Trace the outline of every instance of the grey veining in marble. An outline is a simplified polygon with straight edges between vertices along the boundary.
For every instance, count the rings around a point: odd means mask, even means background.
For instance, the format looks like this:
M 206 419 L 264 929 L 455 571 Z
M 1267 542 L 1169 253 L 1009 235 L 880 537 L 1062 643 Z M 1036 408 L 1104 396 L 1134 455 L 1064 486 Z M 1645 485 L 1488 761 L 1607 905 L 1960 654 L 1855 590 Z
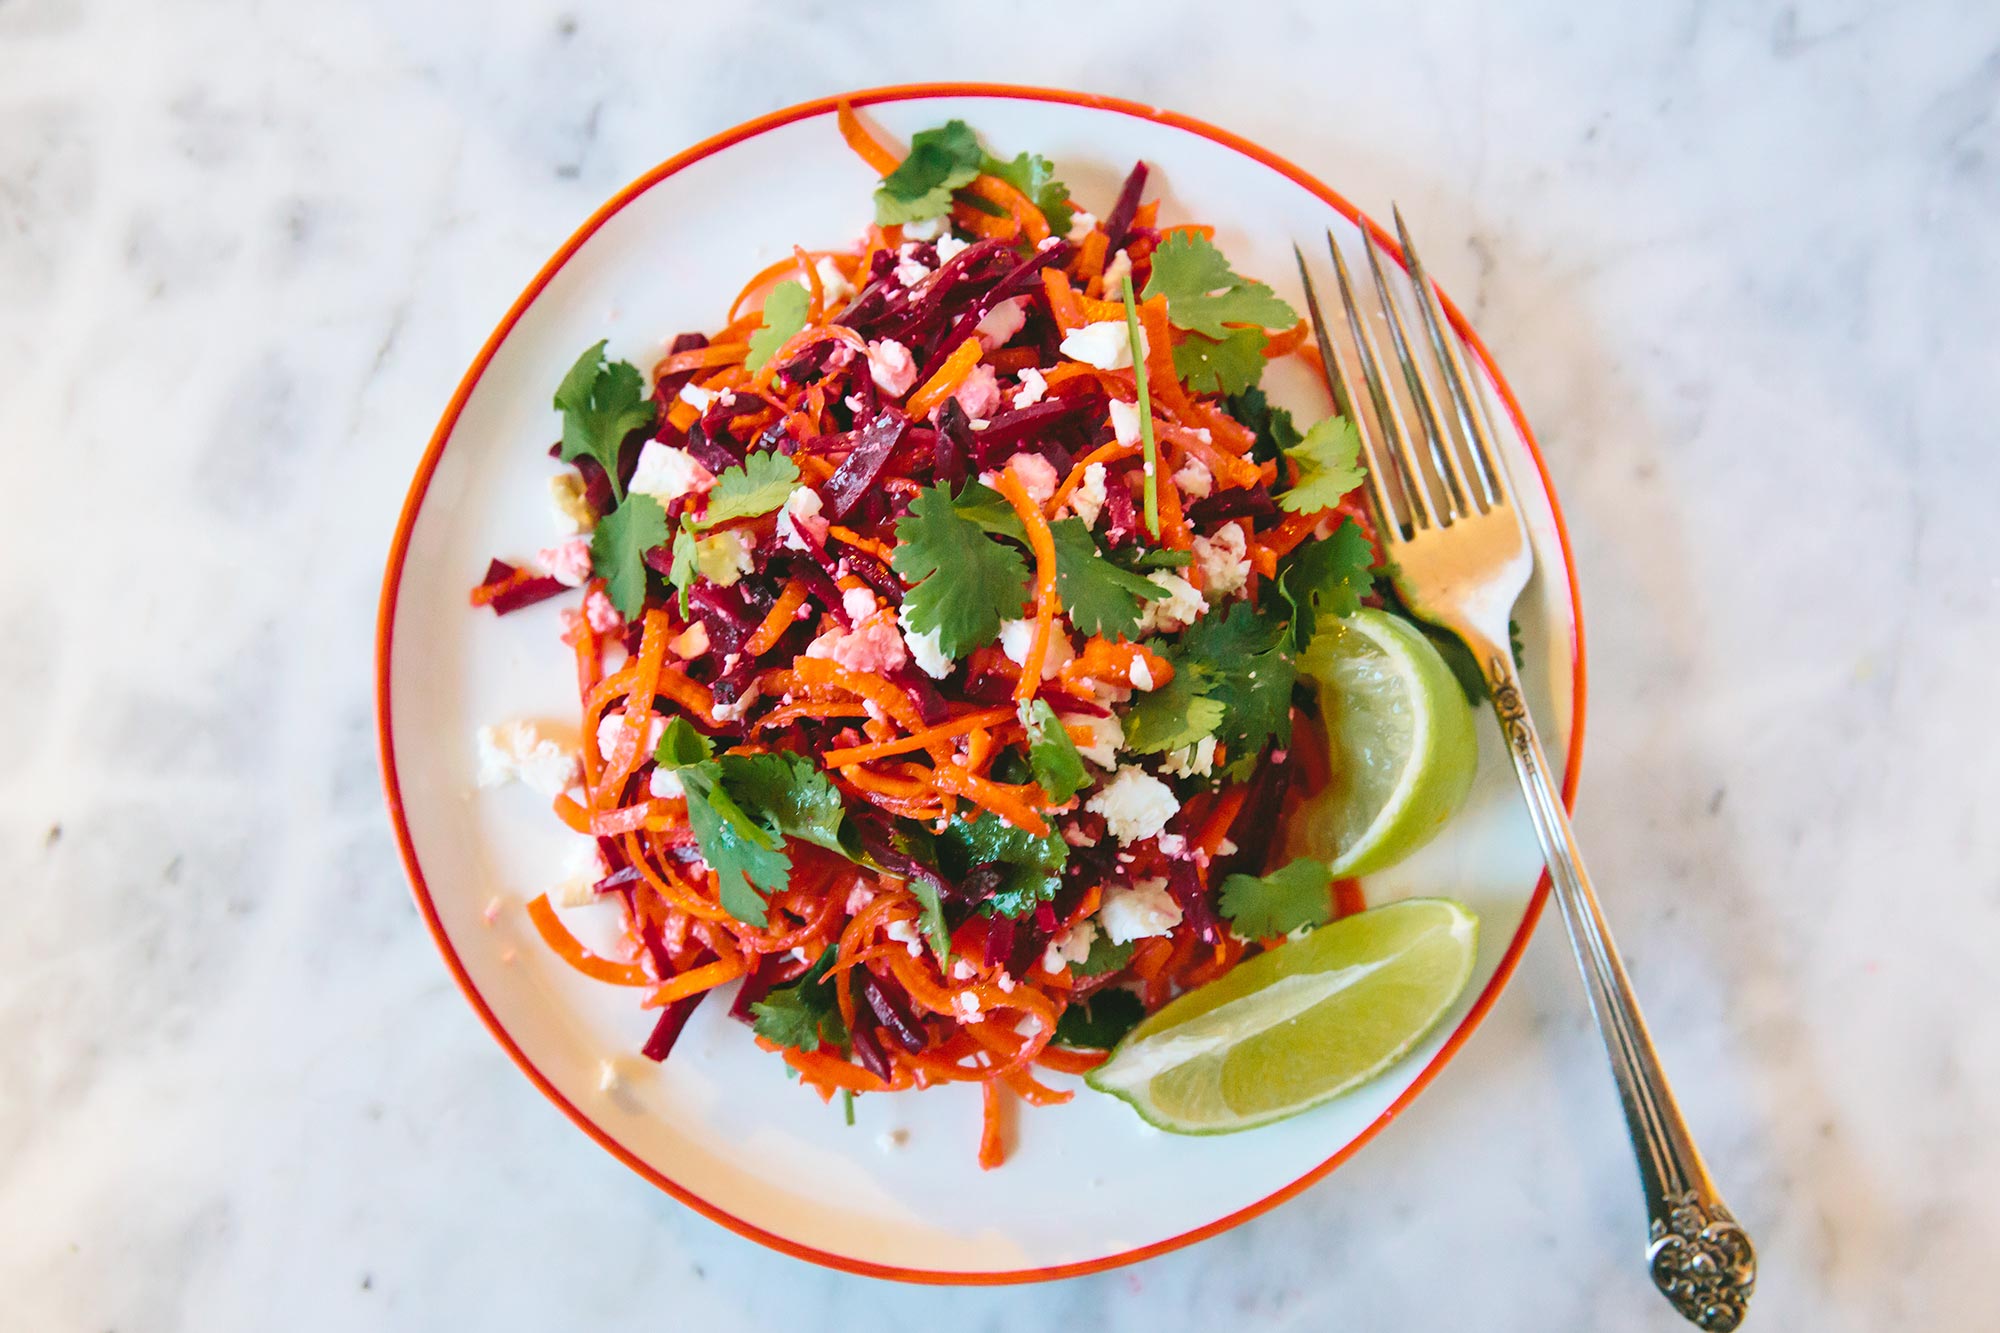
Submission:
M 372 614 L 381 558 L 409 472 L 458 373 L 528 273 L 609 192 L 671 150 L 772 106 L 847 87 L 947 76 L 1095 87 L 1216 119 L 1312 167 L 1370 209 L 1398 200 L 1511 373 L 1567 500 L 1593 647 L 1581 831 L 1684 1101 L 1764 1260 L 1751 1328 L 1829 1332 L 1992 1327 L 1988 1272 L 2000 1240 L 1999 771 L 1993 731 L 2000 395 L 2000 18 L 1990 4 L 1244 5 L 1161 4 L 1031 5 L 947 59 L 984 15 L 952 4 L 644 6 L 0 0 L 0 884 L 0 1328 L 28 1330 L 731 1328 L 1103 1328 L 1671 1330 L 1675 1321 L 1645 1286 L 1633 1174 L 1602 1059 L 1559 933 L 1549 928 L 1459 1065 L 1355 1161 L 1281 1211 L 1188 1252 L 1058 1287 L 962 1293 L 890 1287 L 765 1254 L 657 1195 L 566 1125 L 501 1056 L 457 995 L 412 913 L 379 804 L 369 713 Z

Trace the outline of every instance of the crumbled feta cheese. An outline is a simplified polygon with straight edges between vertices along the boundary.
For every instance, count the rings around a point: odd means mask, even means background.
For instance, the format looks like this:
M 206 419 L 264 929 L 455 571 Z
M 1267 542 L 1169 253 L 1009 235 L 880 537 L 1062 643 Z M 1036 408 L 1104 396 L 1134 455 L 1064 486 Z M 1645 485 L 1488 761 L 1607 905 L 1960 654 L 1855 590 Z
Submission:
M 898 616 L 909 657 L 927 675 L 934 679 L 943 679 L 953 668 L 954 658 L 942 650 L 938 630 L 917 631 L 912 628 L 907 618 L 910 604 L 906 601 L 899 610 Z
M 1211 774 L 1217 742 L 1215 737 L 1211 735 L 1202 738 L 1194 744 L 1169 751 L 1164 757 L 1162 764 L 1164 771 L 1173 776 L 1184 777 L 1207 776 Z
M 930 276 L 932 271 L 929 267 L 914 259 L 903 259 L 895 266 L 893 273 L 897 281 L 906 289 L 914 289 Z
M 971 246 L 969 242 L 963 241 L 952 235 L 946 234 L 937 237 L 935 247 L 938 263 L 942 266 Z
M 590 543 L 586 538 L 578 537 L 554 546 L 541 549 L 536 556 L 536 564 L 548 574 L 567 587 L 581 587 L 588 581 L 592 570 Z
M 548 482 L 551 501 L 559 528 L 565 533 L 578 534 L 590 532 L 596 524 L 597 516 L 585 498 L 586 486 L 580 474 L 573 470 L 566 470 L 550 477 Z
M 584 604 L 584 615 L 591 629 L 600 634 L 616 633 L 625 627 L 624 617 L 602 590 L 594 590 L 586 596 Z
M 687 495 L 706 491 L 714 484 L 714 475 L 684 449 L 666 445 L 649 439 L 642 447 L 627 491 L 650 495 L 664 507 Z
M 1107 498 L 1107 469 L 1103 463 L 1092 463 L 1085 468 L 1083 479 L 1067 500 L 1068 507 L 1084 524 L 1087 529 L 1093 529 Z
M 1069 825 L 1061 828 L 1060 832 L 1063 839 L 1068 845 L 1075 847 L 1095 846 L 1095 841 L 1088 832 L 1078 826 Z
M 682 387 L 678 395 L 679 401 L 695 408 L 698 413 L 705 414 L 720 395 L 716 392 L 702 389 L 691 381 Z
M 1060 478 L 1053 464 L 1039 454 L 1016 453 L 1007 460 L 1005 467 L 1014 471 L 1027 495 L 1039 505 L 1044 505 L 1052 498 L 1060 483 Z
M 1156 836 L 1180 808 L 1170 786 L 1134 765 L 1120 766 L 1112 781 L 1088 800 L 1085 809 L 1105 816 L 1108 830 L 1124 845 Z
M 956 1016 L 963 1022 L 969 1023 L 979 1021 L 982 1013 L 981 1003 L 977 995 L 969 992 L 961 992 L 953 997 L 953 1009 Z
M 1189 457 L 1181 468 L 1172 474 L 1174 483 L 1183 494 L 1198 498 L 1205 498 L 1210 495 L 1213 487 L 1213 474 L 1198 458 Z
M 476 736 L 479 765 L 477 783 L 480 788 L 493 788 L 515 779 L 551 799 L 582 780 L 581 758 L 573 749 L 545 735 L 536 724 L 526 721 L 512 721 L 480 728 Z
M 893 397 L 901 397 L 914 386 L 917 370 L 908 348 L 894 339 L 882 339 L 870 343 L 867 355 L 871 378 L 879 390 Z
M 1218 855 L 1229 856 L 1236 854 L 1240 849 L 1232 839 L 1224 838 L 1217 848 Z
M 572 908 L 593 905 L 599 898 L 594 887 L 608 872 L 596 839 L 586 835 L 578 835 L 565 860 L 565 876 L 549 893 L 550 901 L 556 906 Z
M 694 660 L 706 654 L 711 646 L 709 635 L 704 623 L 697 620 L 668 642 L 668 649 L 682 660 Z
M 976 975 L 976 970 L 969 961 L 963 958 L 959 958 L 953 962 L 951 973 L 952 979 L 958 981 L 968 980 Z
M 753 682 L 733 704 L 716 703 L 711 711 L 718 722 L 731 723 L 742 721 L 750 708 L 761 695 L 761 687 Z
M 915 923 L 901 919 L 890 921 L 884 929 L 885 936 L 892 941 L 904 944 L 911 957 L 920 957 L 922 953 L 922 944 Z
M 1156 845 L 1162 854 L 1171 858 L 1179 858 L 1184 856 L 1187 850 L 1187 842 L 1183 835 L 1162 832 L 1156 839 Z
M 855 293 L 855 289 L 830 256 L 822 256 L 814 263 L 814 270 L 819 279 L 825 306 L 830 311 L 836 311 L 846 304 Z
M 830 529 L 830 520 L 823 516 L 823 500 L 817 491 L 810 487 L 801 486 L 794 489 L 788 498 L 783 511 L 783 517 L 789 520 L 782 525 L 782 545 L 793 550 L 809 550 L 808 541 L 814 546 L 823 547 Z
M 980 364 L 973 368 L 952 395 L 969 418 L 980 419 L 990 417 L 1001 404 L 1002 398 L 995 371 L 990 365 Z
M 1102 274 L 1102 286 L 1103 298 L 1108 301 L 1122 300 L 1123 280 L 1132 273 L 1132 261 L 1125 248 L 1121 248 L 1107 261 Z
M 1123 447 L 1140 443 L 1142 438 L 1140 417 L 1136 405 L 1114 398 L 1109 401 L 1109 414 L 1116 442 Z
M 1213 537 L 1194 537 L 1192 544 L 1192 555 L 1197 566 L 1202 571 L 1205 595 L 1210 602 L 1219 601 L 1239 591 L 1246 585 L 1251 569 L 1247 553 L 1247 542 L 1240 524 L 1232 522 L 1219 529 Z
M 1042 958 L 1042 966 L 1046 972 L 1055 973 L 1072 963 L 1080 963 L 1086 960 L 1091 946 L 1098 934 L 1098 927 L 1091 921 L 1085 920 L 1076 923 L 1051 938 Z
M 857 624 L 874 615 L 878 609 L 877 599 L 872 591 L 866 587 L 854 587 L 846 589 L 842 592 L 842 603 L 843 609 L 851 620 Z
M 902 233 L 906 241 L 931 241 L 944 235 L 948 226 L 948 217 L 944 213 L 933 217 L 903 224 Z
M 1034 405 L 1042 400 L 1047 390 L 1046 379 L 1041 371 L 1032 367 L 1021 369 L 1018 376 L 1019 386 L 1011 405 L 1017 409 Z
M 1091 739 L 1087 744 L 1077 744 L 1078 754 L 1098 767 L 1108 770 L 1117 768 L 1116 756 L 1124 741 L 1121 724 L 1115 715 L 1068 714 L 1059 716 L 1065 727 L 1090 729 Z
M 1149 664 L 1143 654 L 1135 654 L 1128 669 L 1128 676 L 1134 688 L 1142 692 L 1150 692 L 1154 687 L 1154 681 Z
M 1115 886 L 1106 890 L 1099 917 L 1107 937 L 1115 944 L 1145 938 L 1167 935 L 1181 922 L 1182 910 L 1172 895 L 1165 878 L 1151 878 L 1138 881 L 1130 886 Z
M 1016 297 L 996 304 L 975 326 L 974 333 L 987 353 L 1002 347 L 1018 333 L 1025 323 L 1028 298 Z
M 1098 219 L 1087 211 L 1079 209 L 1073 211 L 1072 225 L 1067 235 L 1067 239 L 1080 244 L 1097 225 Z
M 1146 602 L 1142 611 L 1138 632 L 1140 636 L 1156 632 L 1172 633 L 1186 627 L 1199 618 L 1206 606 L 1201 595 L 1187 580 L 1169 571 L 1157 570 L 1148 575 L 1148 579 L 1164 590 L 1167 596 Z
M 1035 635 L 1036 623 L 1032 618 L 1003 622 L 999 637 L 1003 653 L 1018 666 L 1024 666 Z M 1042 680 L 1054 679 L 1063 666 L 1075 660 L 1076 654 L 1067 634 L 1057 625 L 1052 628 L 1041 671 Z
M 995 974 L 993 981 L 997 988 L 1004 994 L 1011 994 L 1016 988 L 1017 984 L 1012 976 L 1004 969 Z
M 844 908 L 850 917 L 865 909 L 874 899 L 875 891 L 858 881 L 850 890 Z
M 1059 346 L 1063 355 L 1102 370 L 1128 369 L 1133 365 L 1131 342 L 1126 323 L 1107 320 L 1087 324 L 1070 332 Z M 1143 329 L 1140 335 L 1141 351 L 1147 350 Z
M 604 714 L 599 721 L 596 734 L 599 754 L 608 756 L 613 752 L 621 732 L 625 729 L 626 712 L 621 709 Z M 656 751 L 665 730 L 665 719 L 655 713 L 648 713 L 645 730 L 640 747 L 641 754 L 650 755 Z
M 727 529 L 698 539 L 695 544 L 695 561 L 698 574 L 720 586 L 732 586 L 753 569 L 754 538 L 741 530 Z
M 836 625 L 807 645 L 805 656 L 829 659 L 852 671 L 869 674 L 886 674 L 900 668 L 908 659 L 908 653 L 894 617 L 878 611 L 845 631 Z
M 684 785 L 676 770 L 655 767 L 649 778 L 648 789 L 652 797 L 665 800 L 678 799 L 685 796 Z

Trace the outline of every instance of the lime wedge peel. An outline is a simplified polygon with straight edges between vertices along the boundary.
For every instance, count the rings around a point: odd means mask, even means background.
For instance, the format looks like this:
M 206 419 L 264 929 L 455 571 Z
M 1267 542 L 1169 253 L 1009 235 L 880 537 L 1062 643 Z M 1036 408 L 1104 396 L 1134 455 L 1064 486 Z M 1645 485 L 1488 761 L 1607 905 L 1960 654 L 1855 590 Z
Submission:
M 1410 899 L 1351 916 L 1248 960 L 1223 977 L 1176 999 L 1140 1024 L 1087 1080 L 1092 1088 L 1122 1098 L 1156 1128 L 1180 1134 L 1226 1134 L 1283 1119 L 1350 1091 L 1394 1066 L 1450 1012 L 1470 980 L 1476 951 L 1477 918 L 1460 904 L 1444 899 Z

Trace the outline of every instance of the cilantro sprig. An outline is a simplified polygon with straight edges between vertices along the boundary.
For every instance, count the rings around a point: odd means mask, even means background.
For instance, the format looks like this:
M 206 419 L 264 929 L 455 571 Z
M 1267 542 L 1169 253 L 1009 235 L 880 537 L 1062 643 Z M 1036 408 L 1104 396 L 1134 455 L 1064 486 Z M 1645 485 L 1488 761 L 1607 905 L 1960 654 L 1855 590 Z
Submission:
M 1105 989 L 1081 1001 L 1071 1003 L 1059 1017 L 1053 1040 L 1058 1045 L 1091 1049 L 1107 1050 L 1114 1046 L 1145 1017 L 1144 1005 L 1138 996 L 1129 991 L 1117 989 Z
M 837 959 L 837 947 L 830 945 L 794 983 L 772 988 L 764 1000 L 751 1004 L 754 1033 L 778 1045 L 809 1052 L 825 1045 L 844 1048 L 850 1039 L 839 1009 L 835 987 L 825 978 Z
M 593 568 L 605 576 L 606 594 L 622 615 L 633 619 L 644 609 L 649 573 L 643 559 L 645 552 L 667 541 L 668 525 L 664 510 L 652 496 L 634 492 L 598 522 L 590 537 Z
M 1373 548 L 1363 530 L 1349 517 L 1327 538 L 1303 543 L 1279 563 L 1275 582 L 1282 598 L 1291 607 L 1290 640 L 1293 648 L 1302 649 L 1311 641 L 1321 618 L 1353 616 L 1374 586 Z
M 1158 458 L 1147 373 L 1145 369 L 1145 344 L 1141 334 L 1132 282 L 1128 272 L 1122 279 L 1122 295 L 1131 357 L 1133 362 L 1143 459 L 1144 499 L 1144 519 L 1148 533 L 1157 540 L 1160 531 L 1158 513 Z
M 908 623 L 916 632 L 937 632 L 940 649 L 956 658 L 995 640 L 1003 621 L 1017 617 L 1027 597 L 1028 569 L 1019 551 L 988 536 L 993 529 L 1007 530 L 999 510 L 1014 524 L 1010 534 L 1020 531 L 1018 519 L 990 489 L 973 482 L 955 497 L 948 486 L 940 484 L 921 491 L 896 526 L 896 547 L 890 559 L 895 572 L 914 587 L 904 603 Z
M 1219 909 L 1240 935 L 1250 938 L 1268 938 L 1284 935 L 1300 927 L 1322 925 L 1331 918 L 1331 876 L 1326 864 L 1301 857 L 1269 875 L 1260 877 L 1243 874 L 1229 875 L 1220 886 Z
M 1160 294 L 1167 298 L 1169 321 L 1179 328 L 1217 341 L 1229 336 L 1230 326 L 1287 327 L 1297 322 L 1297 313 L 1265 284 L 1237 275 L 1213 243 L 1196 232 L 1175 231 L 1153 251 L 1151 272 L 1143 294 L 1146 300 Z
M 1278 497 L 1279 506 L 1289 512 L 1313 513 L 1336 507 L 1344 496 L 1360 484 L 1367 474 L 1360 461 L 1361 440 L 1353 420 L 1343 417 L 1328 417 L 1313 425 L 1298 442 L 1284 452 L 1299 468 L 1297 480 Z
M 982 811 L 975 819 L 956 819 L 935 837 L 933 849 L 937 864 L 948 875 L 960 879 L 979 867 L 991 867 L 999 872 L 999 884 L 981 907 L 988 913 L 1020 918 L 1030 913 L 1039 903 L 1052 900 L 1061 886 L 1060 873 L 1066 861 L 1070 847 L 1054 832 L 1038 835 L 1017 828 L 990 812 Z
M 793 279 L 777 284 L 766 296 L 762 310 L 762 326 L 749 337 L 749 349 L 744 362 L 746 368 L 753 372 L 760 370 L 771 357 L 804 328 L 809 307 L 809 294 L 802 284 Z
M 1167 595 L 1158 584 L 1107 559 L 1097 547 L 1096 540 L 1080 519 L 1069 517 L 1050 523 L 1056 554 L 1058 594 L 1071 622 L 1082 634 L 1129 638 L 1136 636 L 1144 603 Z
M 608 477 L 615 497 L 623 498 L 618 457 L 625 440 L 634 431 L 651 427 L 657 418 L 657 403 L 644 397 L 644 382 L 637 368 L 625 361 L 605 362 L 606 342 L 601 340 L 580 355 L 557 387 L 552 405 L 563 414 L 561 457 L 568 462 L 586 456 L 596 460 Z
M 1029 760 L 1035 779 L 1054 802 L 1063 803 L 1088 784 L 1089 779 L 1081 755 L 1051 705 L 1044 700 L 1036 699 L 1029 704 L 1023 719 L 1027 733 Z
M 1006 181 L 1036 205 L 1046 218 L 1053 234 L 1066 235 L 1073 222 L 1073 209 L 1066 186 L 1054 179 L 1053 166 L 1045 158 L 1024 152 L 1007 161 L 986 152 L 967 123 L 954 119 L 940 126 L 913 135 L 909 154 L 884 180 L 874 195 L 877 225 L 918 222 L 942 215 L 951 207 L 954 192 L 985 173 Z
M 1244 777 L 1254 768 L 1267 744 L 1290 742 L 1290 700 L 1297 673 L 1285 622 L 1243 602 L 1235 602 L 1224 612 L 1211 613 L 1190 627 L 1168 653 L 1178 677 L 1185 669 L 1195 672 L 1201 696 L 1221 706 L 1222 716 L 1213 726 L 1213 733 L 1228 750 L 1226 776 Z M 1199 739 L 1198 735 L 1164 748 L 1176 748 Z

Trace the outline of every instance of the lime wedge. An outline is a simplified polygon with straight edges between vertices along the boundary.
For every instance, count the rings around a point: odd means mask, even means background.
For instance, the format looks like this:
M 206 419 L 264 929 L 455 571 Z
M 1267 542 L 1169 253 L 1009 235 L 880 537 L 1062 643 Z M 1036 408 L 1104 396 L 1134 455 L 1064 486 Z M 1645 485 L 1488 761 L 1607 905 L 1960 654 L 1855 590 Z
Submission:
M 1148 1122 L 1172 1133 L 1198 1134 L 1231 1133 L 1287 1117 L 1350 1090 L 1386 1070 L 1429 1032 L 1459 997 L 1471 974 L 1477 934 L 1477 918 L 1460 904 L 1444 899 L 1410 899 L 1352 915 L 1248 960 L 1215 981 L 1180 996 L 1138 1025 L 1087 1080 L 1092 1088 L 1123 1098 Z
M 1287 854 L 1326 862 L 1336 877 L 1365 875 L 1397 862 L 1427 843 L 1464 801 L 1473 781 L 1479 755 L 1472 712 L 1450 668 L 1425 636 L 1406 621 L 1377 609 L 1363 609 L 1316 636 L 1300 659 L 1300 673 L 1314 685 L 1321 716 L 1310 724 L 1330 763 L 1331 779 L 1324 788 L 1307 796 L 1287 822 Z

